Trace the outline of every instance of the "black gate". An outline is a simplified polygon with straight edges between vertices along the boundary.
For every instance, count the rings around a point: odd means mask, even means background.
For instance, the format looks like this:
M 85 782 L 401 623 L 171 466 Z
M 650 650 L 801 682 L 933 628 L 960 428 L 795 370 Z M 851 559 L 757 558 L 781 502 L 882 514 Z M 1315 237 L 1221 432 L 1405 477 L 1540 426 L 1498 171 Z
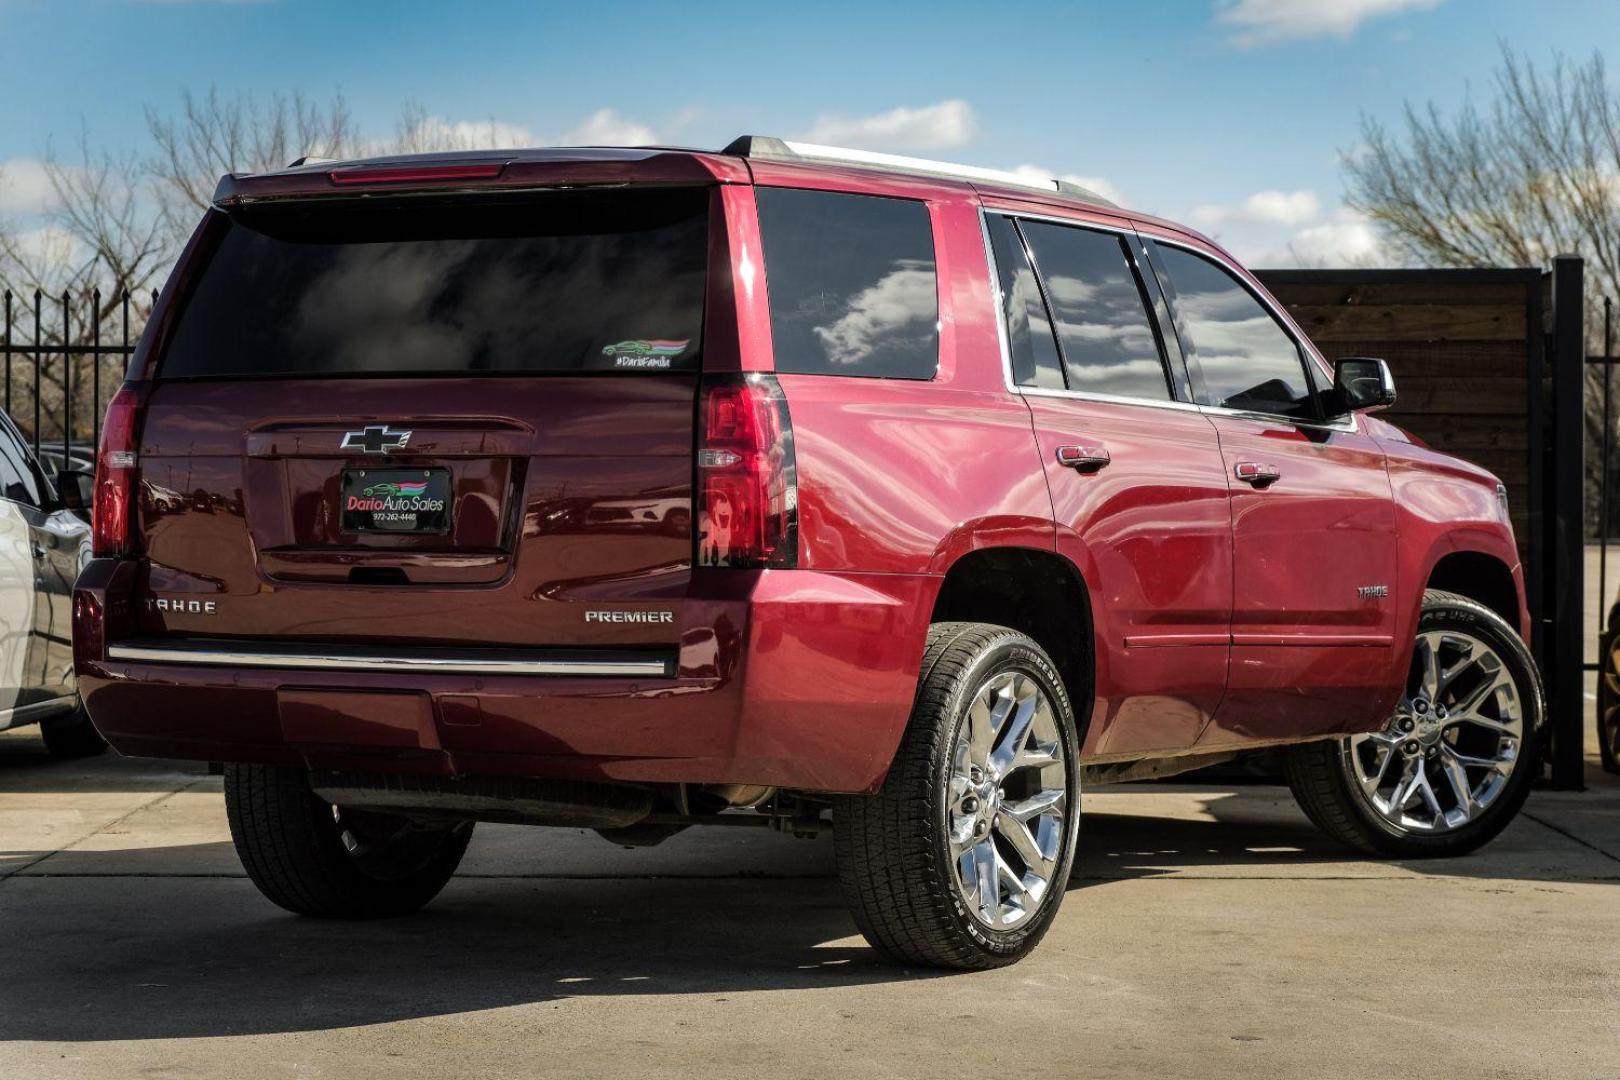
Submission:
M 149 304 L 143 308 L 128 291 L 106 298 L 99 289 L 87 294 L 47 295 L 37 290 L 30 296 L 4 291 L 0 349 L 4 364 L 3 407 L 31 442 L 37 455 L 50 467 L 92 468 L 106 398 L 121 383 Z

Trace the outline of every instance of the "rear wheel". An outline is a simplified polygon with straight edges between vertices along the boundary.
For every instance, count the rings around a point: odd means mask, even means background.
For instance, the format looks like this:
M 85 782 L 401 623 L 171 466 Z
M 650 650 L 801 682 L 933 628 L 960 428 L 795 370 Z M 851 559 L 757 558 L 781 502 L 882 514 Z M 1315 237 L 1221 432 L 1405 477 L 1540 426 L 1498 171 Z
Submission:
M 229 822 L 237 852 L 250 878 L 269 900 L 295 913 L 330 918 L 379 918 L 411 913 L 429 902 L 446 884 L 460 862 L 472 834 L 473 822 L 419 823 L 397 815 L 335 807 L 313 794 L 305 770 L 278 766 L 226 764 L 224 786 Z
M 107 744 L 95 729 L 82 703 L 77 705 L 72 713 L 58 719 L 44 721 L 41 725 L 41 736 L 48 753 L 55 757 L 68 758 L 80 758 L 98 755 L 107 750 Z
M 900 962 L 959 969 L 981 969 L 1011 964 L 1029 953 L 1049 928 L 1061 901 L 1072 861 L 1079 823 L 1078 740 L 1069 699 L 1051 661 L 1034 641 L 1010 629 L 982 624 L 948 623 L 932 626 L 913 714 L 883 789 L 875 795 L 844 798 L 833 811 L 841 888 L 860 931 L 873 946 Z
M 1327 834 L 1361 851 L 1404 858 L 1463 854 L 1483 845 L 1504 829 L 1523 805 L 1538 765 L 1543 725 L 1542 693 L 1537 670 L 1521 639 L 1501 617 L 1476 602 L 1452 593 L 1426 592 L 1406 692 L 1386 725 L 1376 732 L 1291 748 L 1283 754 L 1284 772 L 1301 808 Z

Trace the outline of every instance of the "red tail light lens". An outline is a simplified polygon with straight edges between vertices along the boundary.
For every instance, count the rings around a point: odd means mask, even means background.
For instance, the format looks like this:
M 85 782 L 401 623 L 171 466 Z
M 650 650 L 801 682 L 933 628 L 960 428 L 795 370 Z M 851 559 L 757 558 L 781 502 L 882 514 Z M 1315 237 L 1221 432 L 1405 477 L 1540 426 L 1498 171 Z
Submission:
M 697 457 L 699 490 L 697 560 L 699 566 L 756 567 L 791 567 L 797 565 L 797 495 L 792 431 L 787 403 L 775 378 L 768 374 L 710 376 L 703 384 L 700 440 Z
M 98 450 L 93 505 L 93 549 L 96 556 L 116 556 L 125 553 L 129 545 L 131 509 L 137 462 L 136 430 L 139 400 L 133 390 L 124 386 L 109 401 Z

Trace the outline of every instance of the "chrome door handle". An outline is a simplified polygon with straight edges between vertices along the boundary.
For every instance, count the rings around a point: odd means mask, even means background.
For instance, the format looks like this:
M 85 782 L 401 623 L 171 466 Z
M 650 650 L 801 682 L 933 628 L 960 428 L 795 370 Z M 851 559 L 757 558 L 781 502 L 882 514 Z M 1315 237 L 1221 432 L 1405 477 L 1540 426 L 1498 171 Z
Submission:
M 1081 472 L 1094 472 L 1108 465 L 1111 461 L 1111 454 L 1105 447 L 1093 445 L 1059 445 L 1055 451 L 1056 459 L 1060 465 L 1073 468 Z
M 34 559 L 42 559 L 46 557 L 47 552 L 43 547 L 36 543 L 31 543 L 31 553 Z
M 1252 462 L 1238 462 L 1233 471 L 1237 479 L 1258 488 L 1264 488 L 1278 480 L 1281 474 L 1278 468 L 1274 465 Z

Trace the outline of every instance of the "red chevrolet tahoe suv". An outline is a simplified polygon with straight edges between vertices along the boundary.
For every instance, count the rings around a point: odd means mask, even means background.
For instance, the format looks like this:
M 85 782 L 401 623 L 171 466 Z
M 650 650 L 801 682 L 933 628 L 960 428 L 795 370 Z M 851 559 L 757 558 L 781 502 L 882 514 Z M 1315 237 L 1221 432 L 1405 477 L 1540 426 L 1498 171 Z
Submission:
M 1484 470 L 1432 450 L 1370 413 L 1395 399 L 1383 361 L 1345 359 L 1332 369 L 1258 282 L 1209 239 L 1067 185 L 968 168 L 745 136 L 720 153 L 664 149 L 553 149 L 321 164 L 225 178 L 163 295 L 106 421 L 96 480 L 94 558 L 76 585 L 78 683 L 97 729 L 123 753 L 223 761 L 230 826 L 247 873 L 273 902 L 308 915 L 369 918 L 416 910 L 444 887 L 479 820 L 587 827 L 622 845 L 652 844 L 694 823 L 752 821 L 802 835 L 832 829 L 842 890 L 871 944 L 904 963 L 986 968 L 1025 956 L 1054 920 L 1075 855 L 1082 783 L 1160 776 L 1277 746 L 1292 790 L 1320 828 L 1361 850 L 1402 857 L 1463 853 L 1500 832 L 1526 798 L 1545 724 L 1504 488 Z

